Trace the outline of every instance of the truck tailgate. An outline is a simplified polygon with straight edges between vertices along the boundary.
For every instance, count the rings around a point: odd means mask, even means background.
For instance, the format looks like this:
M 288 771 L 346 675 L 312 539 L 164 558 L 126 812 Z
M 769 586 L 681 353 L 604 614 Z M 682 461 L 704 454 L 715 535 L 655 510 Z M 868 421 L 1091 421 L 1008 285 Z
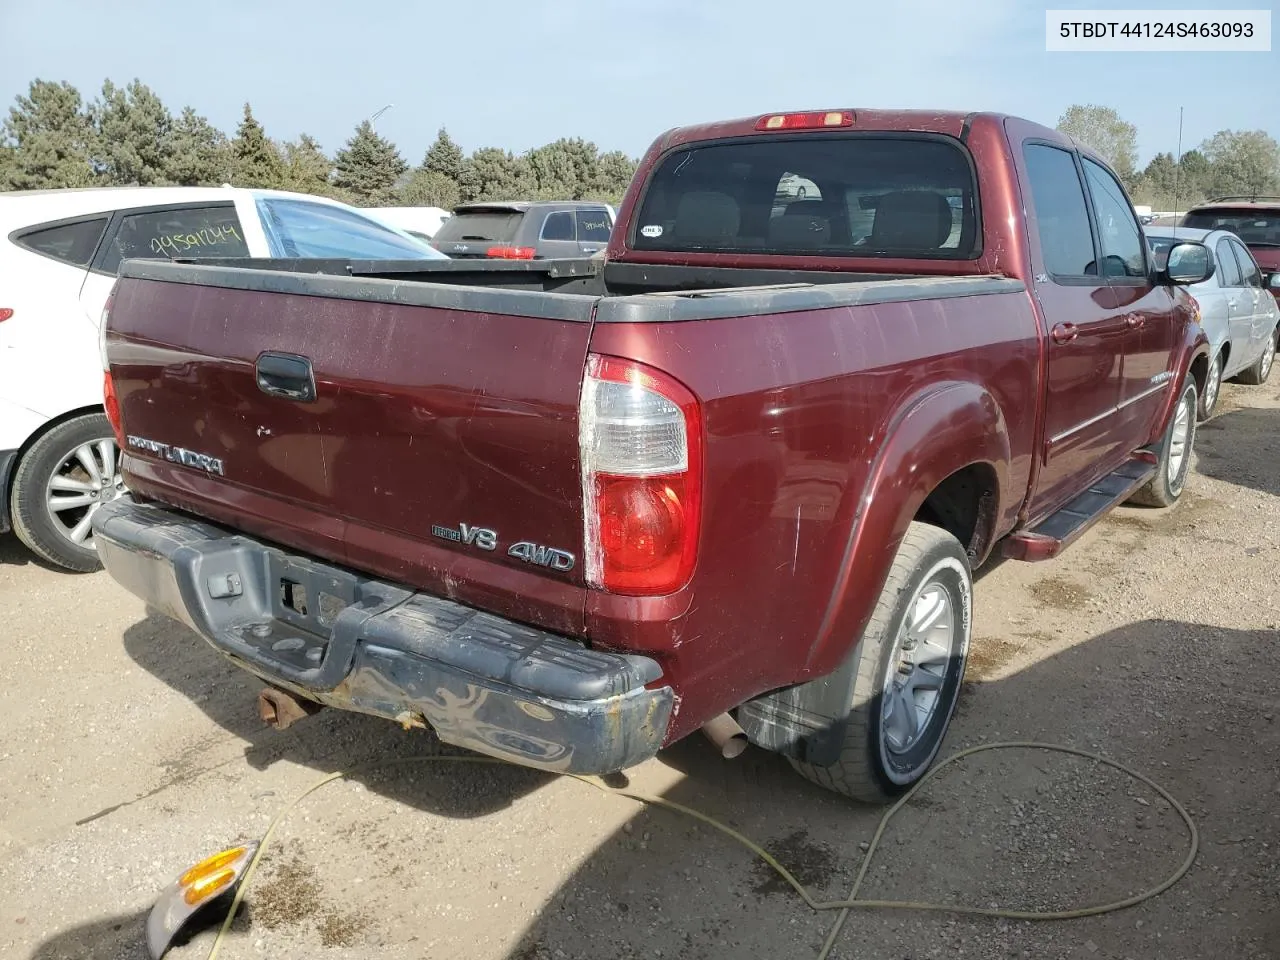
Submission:
M 583 512 L 578 447 L 577 410 L 595 299 L 427 284 L 161 264 L 127 264 L 117 291 L 108 326 L 108 352 L 126 437 L 125 478 L 134 491 L 283 544 L 551 630 L 580 633 L 585 599 L 582 575 Z M 314 399 L 289 397 L 307 363 L 314 381 Z

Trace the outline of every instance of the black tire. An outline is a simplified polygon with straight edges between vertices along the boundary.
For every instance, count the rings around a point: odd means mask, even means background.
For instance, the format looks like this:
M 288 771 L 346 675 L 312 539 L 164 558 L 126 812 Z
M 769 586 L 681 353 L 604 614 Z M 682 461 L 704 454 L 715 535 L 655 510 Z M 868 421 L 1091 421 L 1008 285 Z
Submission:
M 1260 385 L 1265 383 L 1269 377 L 1273 367 L 1278 344 L 1280 344 L 1280 329 L 1278 329 L 1255 363 L 1241 372 L 1237 378 L 1238 382 L 1248 385 Z
M 972 577 L 967 556 L 957 539 L 939 528 L 913 521 L 904 538 L 868 627 L 850 656 L 858 658 L 853 697 L 840 756 L 832 765 L 820 766 L 792 759 L 791 763 L 799 773 L 820 786 L 865 803 L 888 803 L 906 791 L 926 773 L 940 748 L 956 704 L 965 669 L 971 633 Z M 938 587 L 948 595 L 952 650 L 939 674 L 938 697 L 916 741 L 899 754 L 888 745 L 885 733 L 886 708 L 892 713 L 892 703 L 885 696 L 892 664 L 905 662 L 906 652 L 899 644 L 917 600 L 931 586 Z
M 60 423 L 41 436 L 21 458 L 14 473 L 10 499 L 10 509 L 15 533 L 30 550 L 48 563 L 73 572 L 90 572 L 100 569 L 101 564 L 90 534 L 83 544 L 74 543 L 63 531 L 62 523 L 74 523 L 84 518 L 92 506 L 59 512 L 57 521 L 48 503 L 50 484 L 54 476 L 66 467 L 75 472 L 73 461 L 76 449 L 108 439 L 114 445 L 113 432 L 105 415 L 96 413 L 81 415 Z M 103 492 L 93 494 L 95 504 L 111 499 L 121 491 L 113 484 Z M 84 483 L 90 482 L 90 475 L 80 467 Z
M 1172 506 L 1181 496 L 1189 473 L 1196 432 L 1196 412 L 1199 406 L 1198 392 L 1194 379 L 1188 376 L 1166 431 L 1155 451 L 1158 458 L 1156 472 L 1150 481 L 1131 496 L 1128 502 L 1144 506 L 1161 507 Z M 1175 435 L 1180 429 L 1180 418 L 1185 418 L 1186 435 L 1183 444 L 1181 459 L 1172 474 L 1170 465 L 1177 453 Z
M 1217 354 L 1211 362 L 1206 373 L 1204 389 L 1199 396 L 1197 410 L 1198 419 L 1202 422 L 1210 419 L 1215 411 L 1220 396 L 1222 380 L 1222 365 L 1221 354 Z

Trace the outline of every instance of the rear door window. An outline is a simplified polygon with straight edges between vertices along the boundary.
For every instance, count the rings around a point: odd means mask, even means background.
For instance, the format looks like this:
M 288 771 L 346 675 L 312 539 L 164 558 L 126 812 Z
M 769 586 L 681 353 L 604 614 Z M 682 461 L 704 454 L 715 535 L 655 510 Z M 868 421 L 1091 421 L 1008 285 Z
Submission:
M 1068 151 L 1041 144 L 1028 144 L 1023 151 L 1034 203 L 1036 226 L 1046 270 L 1054 277 L 1097 276 L 1096 258 L 1086 199 L 1073 155 Z
M 1254 258 L 1243 245 L 1233 240 L 1227 240 L 1235 251 L 1240 270 L 1242 286 L 1248 286 L 1263 287 L 1262 274 Z
M 575 230 L 573 214 L 569 212 L 555 212 L 549 214 L 544 222 L 540 237 L 542 240 L 571 241 L 575 239 Z
M 599 210 L 587 209 L 578 210 L 575 215 L 578 241 L 586 243 L 607 243 L 610 237 L 612 226 L 607 209 L 601 208 Z
M 482 241 L 508 242 L 514 239 L 525 214 L 519 211 L 482 211 L 473 212 L 463 211 L 456 213 L 445 221 L 433 238 L 433 242 Z
M 156 210 L 125 214 L 98 267 L 108 273 L 115 273 L 121 260 L 130 258 L 155 259 L 214 257 L 248 257 L 249 250 L 233 205 L 229 203 L 196 207 Z
M 864 135 L 798 134 L 691 146 L 668 155 L 652 174 L 630 240 L 635 249 L 678 252 L 730 252 L 873 258 L 973 259 L 980 248 L 977 189 L 968 152 L 958 141 L 936 136 L 884 134 Z
M 86 267 L 92 260 L 108 222 L 108 217 L 104 217 L 38 228 L 29 230 L 14 238 L 18 245 L 73 266 Z
M 1242 275 L 1237 263 L 1229 241 L 1224 239 L 1219 241 L 1215 250 L 1219 275 L 1219 287 L 1238 287 L 1243 286 Z

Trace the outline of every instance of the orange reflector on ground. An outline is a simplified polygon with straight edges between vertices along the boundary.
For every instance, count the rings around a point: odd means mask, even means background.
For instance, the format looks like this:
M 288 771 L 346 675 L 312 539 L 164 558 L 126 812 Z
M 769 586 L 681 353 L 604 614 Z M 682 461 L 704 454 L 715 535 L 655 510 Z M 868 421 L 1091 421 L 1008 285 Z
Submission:
M 190 906 L 195 906 L 211 898 L 229 886 L 236 876 L 236 871 L 229 867 L 225 867 L 217 872 L 203 876 L 186 887 L 183 894 L 184 901 Z
M 186 887 L 198 881 L 203 877 L 217 872 L 243 855 L 246 851 L 246 847 L 240 846 L 217 853 L 201 861 L 182 874 L 178 881 L 179 886 Z

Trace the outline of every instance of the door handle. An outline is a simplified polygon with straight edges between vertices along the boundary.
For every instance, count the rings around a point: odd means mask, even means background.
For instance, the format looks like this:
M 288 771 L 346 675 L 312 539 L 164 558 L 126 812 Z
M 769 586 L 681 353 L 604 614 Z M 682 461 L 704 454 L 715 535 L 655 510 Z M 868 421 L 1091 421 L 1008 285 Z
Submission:
M 1130 329 L 1141 329 L 1145 324 L 1145 318 L 1142 314 L 1132 313 L 1124 317 L 1126 327 Z
M 314 375 L 310 359 L 302 356 L 281 353 L 267 352 L 260 355 L 255 364 L 256 383 L 259 389 L 266 394 L 305 403 L 314 402 L 316 398 Z
M 1052 328 L 1051 335 L 1053 340 L 1057 343 L 1067 343 L 1077 338 L 1079 334 L 1078 329 L 1075 324 L 1069 323 L 1059 323 Z

